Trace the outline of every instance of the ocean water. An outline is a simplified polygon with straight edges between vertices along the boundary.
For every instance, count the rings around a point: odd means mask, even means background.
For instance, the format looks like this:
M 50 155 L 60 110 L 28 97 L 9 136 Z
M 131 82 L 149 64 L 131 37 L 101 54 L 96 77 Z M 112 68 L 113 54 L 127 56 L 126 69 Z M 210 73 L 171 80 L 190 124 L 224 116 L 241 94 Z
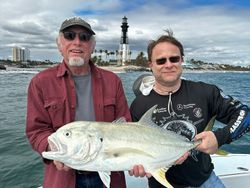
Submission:
M 16 71 L 0 71 L 0 188 L 36 188 L 42 185 L 43 173 L 43 165 L 40 156 L 32 150 L 25 136 L 25 125 L 26 105 L 27 89 L 29 81 L 38 70 L 18 70 Z M 187 79 L 203 81 L 208 83 L 215 84 L 223 90 L 225 94 L 229 94 L 250 106 L 250 83 L 250 72 L 187 72 L 182 75 Z M 132 85 L 134 81 L 139 75 L 143 74 L 143 72 L 130 72 L 128 73 L 118 73 L 123 83 L 129 105 L 135 97 L 132 91 Z M 237 141 L 229 145 L 223 147 L 223 149 L 233 153 L 250 153 L 250 133 Z M 145 187 L 145 180 L 133 177 L 128 179 L 128 188 L 140 188 Z M 219 124 L 215 124 L 218 127 L 223 125 Z

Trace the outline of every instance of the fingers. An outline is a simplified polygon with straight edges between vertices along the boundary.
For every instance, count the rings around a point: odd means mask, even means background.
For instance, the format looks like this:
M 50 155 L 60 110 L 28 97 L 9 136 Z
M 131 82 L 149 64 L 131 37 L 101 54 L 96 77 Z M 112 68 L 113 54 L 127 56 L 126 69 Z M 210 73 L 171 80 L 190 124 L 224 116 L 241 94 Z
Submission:
M 195 140 L 199 140 L 200 139 L 202 140 L 201 144 L 200 144 L 195 148 L 198 150 L 205 153 L 210 154 L 214 154 L 218 149 L 218 143 L 216 138 L 213 132 L 211 131 L 206 131 L 201 133 L 200 133 L 195 136 Z
M 129 175 L 131 176 L 140 177 L 151 176 L 151 174 L 145 172 L 144 167 L 141 165 L 135 165 L 132 170 L 129 170 Z
M 190 154 L 189 152 L 186 152 L 184 155 L 175 161 L 175 165 L 179 165 L 183 163 L 188 157 Z
M 144 167 L 141 165 L 136 165 L 133 169 L 134 176 L 137 177 L 144 177 L 146 174 L 144 170 Z
M 148 178 L 152 177 L 152 174 L 150 173 L 146 173 L 146 177 Z
M 197 134 L 194 139 L 196 141 L 204 139 L 206 136 L 206 132 L 202 132 L 198 134 Z
M 69 171 L 70 169 L 71 168 L 58 161 L 56 161 L 54 160 L 53 162 L 55 165 L 57 169 L 58 170 L 60 170 Z

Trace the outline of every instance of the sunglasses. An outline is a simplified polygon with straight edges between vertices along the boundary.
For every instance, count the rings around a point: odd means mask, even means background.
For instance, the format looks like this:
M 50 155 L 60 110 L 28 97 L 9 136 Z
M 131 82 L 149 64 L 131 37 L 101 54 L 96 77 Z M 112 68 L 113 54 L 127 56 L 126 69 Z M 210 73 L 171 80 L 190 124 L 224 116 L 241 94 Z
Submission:
M 63 34 L 65 39 L 72 41 L 74 40 L 77 35 L 78 35 L 78 36 L 81 42 L 82 41 L 89 41 L 92 35 L 84 32 L 77 33 L 73 31 L 64 31 Z
M 157 65 L 162 65 L 166 63 L 168 61 L 172 63 L 176 63 L 180 62 L 181 58 L 180 56 L 172 56 L 168 58 L 164 58 L 156 59 L 156 61 L 155 61 Z

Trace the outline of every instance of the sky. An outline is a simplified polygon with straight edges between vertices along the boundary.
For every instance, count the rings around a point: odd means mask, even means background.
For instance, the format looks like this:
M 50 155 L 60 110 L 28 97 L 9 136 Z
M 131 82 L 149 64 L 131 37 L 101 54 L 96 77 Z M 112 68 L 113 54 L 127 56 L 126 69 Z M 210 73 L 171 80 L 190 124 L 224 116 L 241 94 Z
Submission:
M 174 32 L 174 36 L 183 44 L 185 53 L 185 59 L 192 59 L 201 60 L 210 63 L 215 63 L 230 64 L 244 66 L 250 65 L 250 1 L 244 0 L 130 0 L 41 0 L 37 1 L 31 0 L 0 0 L 0 59 L 12 59 L 12 46 L 26 47 L 30 49 L 31 60 L 42 60 L 61 61 L 62 57 L 58 51 L 55 41 L 61 24 L 65 19 L 75 16 L 79 16 L 90 23 L 96 34 L 96 50 L 104 49 L 111 51 L 118 50 L 121 34 L 121 23 L 124 16 L 128 17 L 128 27 L 129 46 L 132 53 L 132 58 L 137 56 L 140 51 L 146 53 L 147 46 L 149 41 L 156 39 L 163 34 L 165 29 L 170 29 Z

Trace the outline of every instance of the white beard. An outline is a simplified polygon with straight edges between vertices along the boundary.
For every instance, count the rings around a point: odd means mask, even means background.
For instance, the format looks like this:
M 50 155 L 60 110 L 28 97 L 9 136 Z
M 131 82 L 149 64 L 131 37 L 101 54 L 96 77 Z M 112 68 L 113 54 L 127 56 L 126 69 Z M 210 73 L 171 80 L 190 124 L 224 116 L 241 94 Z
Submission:
M 85 63 L 83 58 L 79 57 L 72 57 L 70 58 L 69 59 L 69 65 L 72 66 L 83 66 L 84 64 Z

